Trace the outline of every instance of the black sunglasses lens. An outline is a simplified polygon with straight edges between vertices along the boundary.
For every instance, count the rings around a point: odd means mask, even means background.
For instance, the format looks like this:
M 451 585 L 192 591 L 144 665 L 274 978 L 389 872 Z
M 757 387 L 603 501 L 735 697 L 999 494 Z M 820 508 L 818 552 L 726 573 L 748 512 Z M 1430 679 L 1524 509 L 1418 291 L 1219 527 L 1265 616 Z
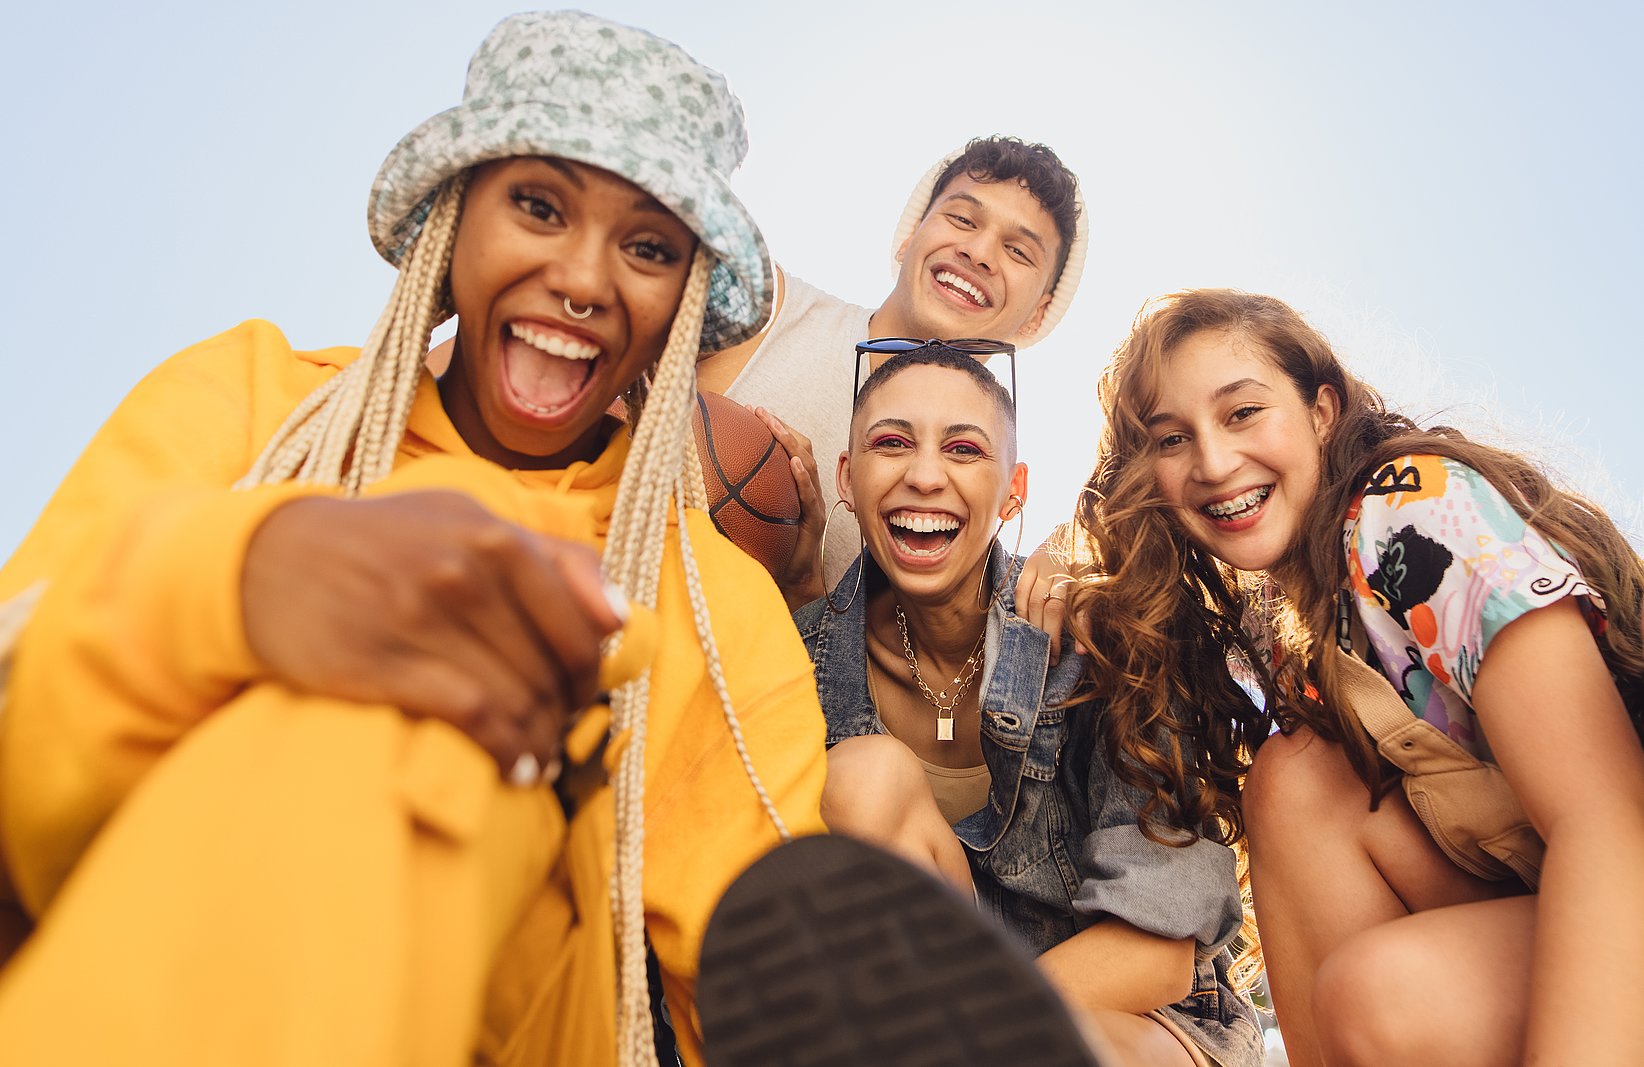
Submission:
M 1014 352 L 1014 346 L 1006 342 L 988 338 L 961 338 L 948 340 L 888 337 L 868 339 L 856 344 L 857 352 L 881 355 L 892 355 L 934 347 L 941 348 L 973 356 L 986 356 Z
M 971 355 L 993 355 L 1014 352 L 1014 346 L 997 340 L 984 338 L 962 338 L 943 341 L 944 347 Z
M 876 354 L 894 354 L 921 349 L 927 345 L 926 341 L 907 338 L 877 338 L 863 341 L 856 346 L 859 352 L 870 352 Z
M 893 355 L 932 347 L 943 348 L 982 360 L 990 356 L 1005 356 L 1008 364 L 1008 383 L 997 370 L 994 375 L 1001 378 L 1001 385 L 1007 385 L 1012 409 L 1016 409 L 1015 345 L 986 338 L 964 338 L 949 340 L 921 340 L 910 338 L 873 338 L 856 344 L 856 363 L 853 395 L 859 392 L 863 383 L 863 357 L 869 355 Z

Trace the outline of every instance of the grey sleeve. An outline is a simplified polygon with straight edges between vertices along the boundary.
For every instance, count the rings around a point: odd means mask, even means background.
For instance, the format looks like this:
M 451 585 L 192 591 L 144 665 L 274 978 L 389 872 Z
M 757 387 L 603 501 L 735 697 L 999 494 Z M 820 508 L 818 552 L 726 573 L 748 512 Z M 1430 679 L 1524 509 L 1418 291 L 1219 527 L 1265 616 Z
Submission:
M 1089 788 L 1093 829 L 1081 845 L 1079 860 L 1083 880 L 1072 904 L 1076 911 L 1091 916 L 1112 915 L 1150 933 L 1173 939 L 1193 937 L 1202 951 L 1210 954 L 1226 946 L 1238 932 L 1243 918 L 1233 849 L 1203 838 L 1181 847 L 1157 843 L 1144 835 L 1137 824 L 1137 812 L 1146 798 L 1141 791 L 1119 780 L 1109 767 L 1098 742 L 1094 747 Z

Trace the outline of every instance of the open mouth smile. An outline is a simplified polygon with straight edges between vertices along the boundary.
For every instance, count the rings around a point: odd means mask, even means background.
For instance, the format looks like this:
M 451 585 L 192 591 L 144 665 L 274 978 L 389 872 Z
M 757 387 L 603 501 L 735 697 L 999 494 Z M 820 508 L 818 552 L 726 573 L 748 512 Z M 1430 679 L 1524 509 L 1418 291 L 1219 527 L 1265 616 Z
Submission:
M 1266 485 L 1249 490 L 1234 497 L 1202 506 L 1199 510 L 1215 522 L 1232 524 L 1254 517 L 1261 510 L 1272 491 L 1273 485 Z
M 503 346 L 506 384 L 513 400 L 527 413 L 547 418 L 561 415 L 575 408 L 593 377 L 602 350 L 599 345 L 544 325 L 515 321 L 506 324 L 503 331 Z
M 934 274 L 934 278 L 937 283 L 976 307 L 987 308 L 992 306 L 990 298 L 977 286 L 953 272 L 946 270 L 937 270 Z
M 904 510 L 889 513 L 884 519 L 891 530 L 891 539 L 901 551 L 914 558 L 932 560 L 944 555 L 964 524 L 956 517 L 947 513 Z

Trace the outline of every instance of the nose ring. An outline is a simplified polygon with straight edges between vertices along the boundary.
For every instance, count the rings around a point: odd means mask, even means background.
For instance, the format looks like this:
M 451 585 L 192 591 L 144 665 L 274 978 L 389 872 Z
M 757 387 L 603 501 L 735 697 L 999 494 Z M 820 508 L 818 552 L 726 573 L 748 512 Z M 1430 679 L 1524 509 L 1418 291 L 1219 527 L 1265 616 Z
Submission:
M 578 320 L 582 320 L 588 318 L 593 312 L 593 305 L 585 305 L 581 311 L 574 310 L 573 304 L 568 297 L 563 297 L 562 300 L 566 313 L 571 317 Z

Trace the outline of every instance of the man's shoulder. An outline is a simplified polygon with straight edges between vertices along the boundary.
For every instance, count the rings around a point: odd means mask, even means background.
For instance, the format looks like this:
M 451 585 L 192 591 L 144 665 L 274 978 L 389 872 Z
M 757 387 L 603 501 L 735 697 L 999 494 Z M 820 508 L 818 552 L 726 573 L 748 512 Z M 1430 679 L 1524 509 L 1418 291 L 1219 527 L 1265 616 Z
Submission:
M 774 353 L 786 376 L 796 361 L 828 368 L 829 375 L 837 362 L 847 365 L 855 344 L 867 336 L 871 311 L 830 294 L 788 273 L 785 278 L 783 301 L 760 347 L 759 360 L 769 360 Z

